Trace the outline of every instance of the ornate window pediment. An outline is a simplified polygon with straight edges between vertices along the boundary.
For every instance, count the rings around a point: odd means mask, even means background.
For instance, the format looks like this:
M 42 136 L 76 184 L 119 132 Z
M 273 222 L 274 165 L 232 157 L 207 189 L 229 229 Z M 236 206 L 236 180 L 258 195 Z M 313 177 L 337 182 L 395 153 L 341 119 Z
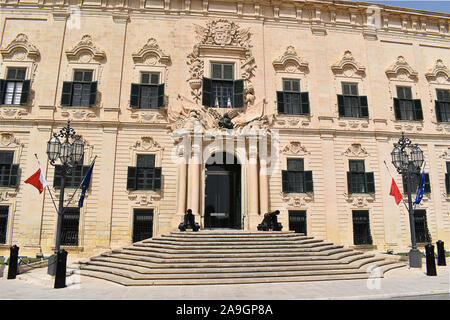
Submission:
M 418 79 L 418 72 L 416 71 L 408 64 L 403 56 L 399 56 L 396 62 L 391 65 L 385 72 L 387 76 L 390 80 L 394 80 L 405 81 L 416 82 Z
M 28 38 L 25 34 L 21 33 L 16 36 L 16 37 L 9 45 L 4 48 L 0 50 L 0 52 L 4 61 L 19 61 L 30 60 L 35 62 L 40 58 L 40 53 L 38 49 L 34 45 L 29 42 Z
M 310 153 L 300 141 L 290 141 L 290 142 L 281 148 L 281 153 L 288 155 L 304 156 L 305 155 L 310 154 Z
M 171 62 L 170 54 L 168 55 L 162 51 L 157 42 L 154 38 L 150 38 L 144 46 L 136 53 L 132 55 L 133 61 L 137 64 L 155 65 L 159 64 L 168 66 Z
M 131 149 L 138 151 L 146 151 L 150 152 L 159 151 L 163 149 L 161 146 L 153 137 L 149 136 L 143 136 L 132 145 Z
M 450 72 L 441 59 L 438 59 L 436 62 L 434 67 L 427 73 L 425 75 L 428 81 L 432 83 L 441 84 L 450 84 Z
M 342 155 L 353 158 L 363 158 L 369 156 L 369 155 L 365 148 L 362 147 L 361 144 L 357 143 L 353 143 L 347 150 L 342 153 Z
M 92 39 L 90 35 L 84 35 L 79 43 L 70 50 L 66 50 L 66 55 L 68 60 L 72 62 L 89 63 L 96 62 L 100 62 L 102 61 L 107 57 L 104 51 L 97 48 L 93 43 Z
M 274 69 L 278 72 L 299 73 L 306 73 L 309 71 L 308 62 L 305 62 L 297 53 L 293 46 L 288 46 L 284 52 L 279 59 L 273 61 L 273 65 Z
M 336 76 L 353 77 L 363 78 L 366 74 L 365 67 L 356 61 L 351 52 L 351 51 L 347 50 L 344 54 L 340 61 L 331 66 L 332 71 Z

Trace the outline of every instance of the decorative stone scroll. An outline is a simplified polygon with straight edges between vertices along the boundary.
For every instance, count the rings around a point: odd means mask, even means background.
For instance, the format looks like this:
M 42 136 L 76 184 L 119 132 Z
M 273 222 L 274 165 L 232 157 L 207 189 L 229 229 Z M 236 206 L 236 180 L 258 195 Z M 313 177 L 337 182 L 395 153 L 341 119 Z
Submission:
M 387 76 L 390 80 L 395 80 L 415 82 L 418 80 L 418 72 L 416 71 L 408 64 L 403 56 L 399 56 L 396 61 L 396 62 L 391 65 L 385 72 Z
M 361 78 L 365 76 L 366 72 L 365 67 L 358 63 L 352 55 L 351 51 L 347 50 L 344 55 L 340 60 L 331 67 L 333 74 L 348 77 L 357 77 Z
M 310 153 L 300 141 L 290 141 L 290 142 L 281 148 L 281 153 L 289 155 L 293 155 L 302 156 L 309 154 L 311 154 Z
M 282 56 L 278 59 L 273 61 L 273 66 L 276 72 L 300 73 L 305 73 L 309 71 L 308 66 L 308 62 L 305 62 L 297 53 L 293 46 L 288 46 Z
M 314 201 L 314 194 L 312 193 L 302 193 L 294 194 L 282 192 L 280 193 L 281 197 L 281 198 L 284 203 L 285 207 L 289 208 L 290 207 L 297 207 L 297 208 L 306 206 L 310 203 Z
M 347 202 L 352 206 L 350 207 L 362 208 L 366 208 L 375 201 L 375 194 L 352 194 L 344 193 L 344 197 Z
M 106 57 L 105 52 L 96 47 L 93 43 L 92 39 L 90 35 L 84 35 L 81 40 L 81 41 L 70 50 L 66 50 L 66 55 L 69 61 L 72 61 L 84 63 L 99 62 L 103 61 Z
M 132 145 L 131 149 L 136 150 L 140 150 L 152 152 L 155 151 L 159 151 L 163 149 L 164 149 L 153 137 L 149 136 L 143 136 Z
M 347 150 L 342 153 L 342 155 L 349 157 L 363 158 L 369 156 L 369 155 L 365 148 L 362 147 L 361 144 L 357 143 L 353 143 Z
M 430 83 L 443 84 L 450 84 L 450 72 L 441 59 L 438 59 L 435 64 L 433 68 L 427 73 L 426 72 L 425 76 Z

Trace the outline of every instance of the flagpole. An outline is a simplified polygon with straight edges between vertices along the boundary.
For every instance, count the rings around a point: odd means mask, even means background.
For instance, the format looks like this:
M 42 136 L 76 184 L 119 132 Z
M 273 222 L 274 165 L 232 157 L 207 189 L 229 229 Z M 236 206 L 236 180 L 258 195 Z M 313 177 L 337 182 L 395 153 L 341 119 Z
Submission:
M 57 213 L 58 213 L 58 208 L 57 210 L 56 204 L 54 200 L 53 196 L 49 187 L 48 182 L 46 186 L 48 190 L 52 201 L 54 205 L 54 207 Z M 38 162 L 38 164 L 41 170 L 42 170 L 42 168 L 40 162 L 36 153 L 34 154 Z
M 413 204 L 414 204 L 413 210 L 415 211 L 417 204 L 416 202 L 417 198 L 417 190 L 416 192 L 416 198 Z M 424 161 L 423 167 L 421 171 L 423 174 L 426 165 L 426 161 Z M 419 188 L 420 186 L 420 181 L 422 178 L 422 174 L 419 181 Z M 425 182 L 424 183 L 425 185 Z
M 72 196 L 68 201 L 64 207 L 63 212 L 64 213 L 66 209 L 75 195 L 77 191 L 81 186 L 84 180 L 88 173 L 86 173 L 86 174 L 81 181 L 79 185 L 75 190 Z M 88 171 L 86 172 L 89 172 L 93 165 L 97 157 L 97 155 L 96 155 L 93 160 L 90 166 Z
M 389 174 L 390 174 L 391 178 L 395 180 L 390 171 L 385 160 L 384 159 L 384 163 L 387 169 Z M 407 206 L 405 201 L 402 199 L 402 203 L 403 202 L 405 207 L 408 212 L 409 212 L 409 210 Z

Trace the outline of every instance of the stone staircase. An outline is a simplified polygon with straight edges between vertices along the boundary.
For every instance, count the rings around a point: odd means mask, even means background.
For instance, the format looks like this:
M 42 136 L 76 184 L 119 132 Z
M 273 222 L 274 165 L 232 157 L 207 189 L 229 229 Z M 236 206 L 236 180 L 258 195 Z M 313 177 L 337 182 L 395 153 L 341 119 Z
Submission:
M 176 232 L 134 243 L 130 246 L 94 257 L 86 262 L 79 262 L 80 274 L 111 281 L 127 286 L 168 285 L 233 284 L 352 279 L 365 279 L 371 277 L 370 270 L 374 270 L 377 277 L 382 277 L 385 271 L 405 266 L 405 264 L 374 255 L 357 251 L 292 232 L 224 231 L 203 231 L 197 232 Z

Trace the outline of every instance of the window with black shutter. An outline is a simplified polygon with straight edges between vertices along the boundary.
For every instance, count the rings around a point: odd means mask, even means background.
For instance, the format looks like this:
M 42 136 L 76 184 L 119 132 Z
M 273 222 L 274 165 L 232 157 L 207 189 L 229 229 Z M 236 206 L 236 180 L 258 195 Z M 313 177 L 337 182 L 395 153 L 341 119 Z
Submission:
M 372 243 L 371 231 L 370 230 L 369 211 L 363 210 L 352 210 L 353 226 L 354 245 L 371 245 Z
M 0 187 L 16 187 L 18 183 L 19 164 L 13 164 L 14 152 L 12 151 L 0 151 Z
M 366 118 L 368 117 L 368 107 L 367 96 L 359 96 L 358 91 L 358 83 L 352 83 L 342 82 L 342 95 L 338 95 L 338 109 L 340 118 L 341 117 Z
M 447 172 L 445 174 L 445 179 L 446 193 L 449 194 L 450 194 L 450 162 L 446 162 L 446 166 Z
M 417 243 L 429 243 L 431 242 L 431 238 L 427 225 L 426 211 L 424 210 L 415 210 L 414 213 L 414 224 L 416 240 Z
M 136 167 L 128 167 L 127 189 L 144 190 L 157 190 L 161 189 L 161 167 L 155 167 L 155 155 L 141 154 L 137 156 Z
M 301 233 L 305 235 L 307 235 L 307 234 L 306 211 L 303 211 L 289 210 L 289 230 L 291 231 L 295 231 L 295 233 Z
M 70 172 L 66 174 L 65 179 L 65 188 L 77 188 L 81 183 L 84 177 L 87 173 L 90 167 L 82 165 L 84 160 L 82 159 L 78 164 L 71 168 Z M 63 165 L 55 165 L 54 179 L 53 186 L 58 189 L 61 185 L 61 180 L 63 172 Z
M 302 193 L 313 192 L 313 182 L 312 171 L 304 171 L 304 163 L 303 159 L 293 158 L 289 158 L 287 161 L 287 170 L 282 170 L 282 182 L 283 192 L 290 193 Z
M 153 234 L 153 209 L 134 209 L 133 226 L 133 243 L 147 239 L 152 238 Z
M 0 244 L 6 244 L 7 231 L 8 217 L 9 207 L 7 206 L 0 206 Z
M 348 193 L 375 193 L 374 176 L 374 172 L 365 172 L 364 160 L 349 160 L 349 170 L 347 173 Z
M 394 98 L 394 109 L 396 120 L 410 120 L 412 121 L 423 120 L 423 115 L 421 103 L 420 99 L 412 99 L 411 87 L 401 86 L 397 86 L 397 98 Z
M 450 122 L 450 90 L 438 89 L 436 91 L 437 96 L 437 100 L 435 101 L 435 105 L 436 117 L 438 122 Z
M 64 246 L 78 246 L 79 224 L 80 212 L 79 208 L 66 208 L 64 212 L 62 217 L 61 232 L 61 240 L 60 244 Z
M 164 106 L 164 84 L 160 84 L 160 74 L 156 72 L 141 72 L 141 82 L 138 84 L 131 84 L 130 104 L 131 108 L 150 109 L 157 109 Z
M 410 176 L 412 181 L 411 182 L 411 193 L 414 194 L 416 193 L 419 186 L 422 175 L 422 173 L 420 172 L 412 172 Z M 430 193 L 431 189 L 429 175 L 428 173 L 425 173 L 425 184 L 424 193 Z M 405 175 L 402 175 L 402 177 L 403 189 L 405 193 L 407 192 L 406 183 L 406 179 Z
M 1 104 L 8 105 L 20 105 L 27 104 L 29 95 L 30 87 L 30 80 L 25 80 L 26 72 L 26 68 L 8 68 L 7 71 L 6 79 L 0 81 L 0 98 Z
M 283 91 L 277 91 L 277 99 L 278 113 L 283 114 L 304 115 L 310 113 L 309 100 L 309 92 L 301 92 L 300 87 L 300 80 L 296 79 L 283 79 Z
M 244 105 L 244 83 L 242 79 L 234 80 L 234 63 L 219 63 L 215 62 L 211 64 L 211 78 L 204 77 L 202 83 L 202 104 L 209 107 L 228 108 L 242 108 Z
M 73 81 L 64 81 L 63 83 L 61 99 L 61 106 L 92 106 L 96 104 L 97 88 L 97 81 L 93 81 L 93 70 L 80 70 L 74 70 Z

